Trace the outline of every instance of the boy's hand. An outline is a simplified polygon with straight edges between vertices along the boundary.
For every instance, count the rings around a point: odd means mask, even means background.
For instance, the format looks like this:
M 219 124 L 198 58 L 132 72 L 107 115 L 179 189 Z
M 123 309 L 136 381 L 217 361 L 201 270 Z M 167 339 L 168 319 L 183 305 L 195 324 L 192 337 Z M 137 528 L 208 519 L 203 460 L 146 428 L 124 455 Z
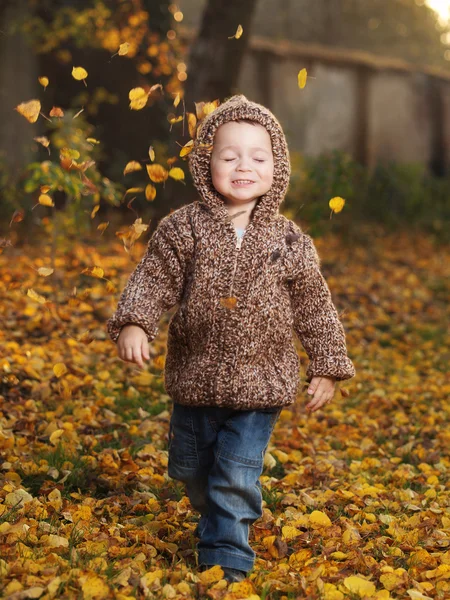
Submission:
M 313 396 L 310 402 L 306 406 L 306 410 L 313 412 L 330 402 L 334 395 L 335 391 L 335 385 L 336 381 L 334 377 L 321 376 L 319 377 L 313 377 L 308 387 L 308 394 Z
M 141 369 L 144 368 L 143 360 L 149 360 L 148 340 L 145 332 L 142 328 L 136 325 L 126 325 L 121 330 L 117 343 L 119 357 L 124 361 L 133 362 L 139 365 Z

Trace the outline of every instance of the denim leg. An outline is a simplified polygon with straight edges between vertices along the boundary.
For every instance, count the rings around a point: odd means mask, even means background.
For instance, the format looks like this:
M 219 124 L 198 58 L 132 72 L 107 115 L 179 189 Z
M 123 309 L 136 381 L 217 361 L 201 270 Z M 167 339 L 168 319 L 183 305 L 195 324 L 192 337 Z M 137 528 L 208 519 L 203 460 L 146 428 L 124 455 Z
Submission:
M 206 493 L 209 472 L 214 460 L 214 448 L 217 438 L 217 431 L 212 427 L 208 417 L 208 409 L 185 406 L 174 402 L 169 428 L 168 459 L 168 475 L 172 478 L 184 482 L 187 494 L 194 509 L 204 515 L 208 512 L 208 505 Z M 202 518 L 198 529 L 200 530 L 203 525 Z
M 217 442 L 215 446 L 215 460 L 209 472 L 206 494 L 209 509 L 198 545 L 198 564 L 219 565 L 248 572 L 254 567 L 255 553 L 249 544 L 249 526 L 262 515 L 262 497 L 259 479 L 263 469 L 264 456 L 274 427 L 281 409 L 273 413 L 265 413 L 261 411 L 232 411 L 221 424 L 219 416 L 216 422 L 218 429 Z

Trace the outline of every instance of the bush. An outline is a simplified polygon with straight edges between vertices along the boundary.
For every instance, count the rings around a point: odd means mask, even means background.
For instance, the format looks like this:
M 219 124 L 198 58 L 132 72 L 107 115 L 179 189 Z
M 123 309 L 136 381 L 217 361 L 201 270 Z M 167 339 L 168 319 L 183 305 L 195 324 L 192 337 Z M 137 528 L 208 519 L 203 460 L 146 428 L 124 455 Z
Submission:
M 355 161 L 348 155 L 338 150 L 316 157 L 308 157 L 298 153 L 291 153 L 292 167 L 292 178 L 284 209 L 288 217 L 305 222 L 308 228 L 318 235 L 330 226 L 324 226 L 331 213 L 328 203 L 333 196 L 341 196 L 347 201 L 341 213 L 332 215 L 333 229 L 337 231 L 352 230 L 364 223 L 378 224 L 392 230 L 404 228 L 425 229 L 441 237 L 448 236 L 443 225 L 450 219 L 450 177 L 439 178 L 429 174 L 423 165 L 413 164 L 380 163 L 371 171 Z

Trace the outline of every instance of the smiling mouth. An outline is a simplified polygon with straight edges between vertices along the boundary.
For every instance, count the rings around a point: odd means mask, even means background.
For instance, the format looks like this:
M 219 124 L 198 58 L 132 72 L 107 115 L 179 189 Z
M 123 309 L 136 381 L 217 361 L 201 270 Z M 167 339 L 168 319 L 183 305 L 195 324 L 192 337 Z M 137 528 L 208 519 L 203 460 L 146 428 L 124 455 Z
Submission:
M 242 185 L 249 184 L 253 184 L 254 182 L 255 181 L 247 180 L 235 180 L 234 179 L 233 184 Z

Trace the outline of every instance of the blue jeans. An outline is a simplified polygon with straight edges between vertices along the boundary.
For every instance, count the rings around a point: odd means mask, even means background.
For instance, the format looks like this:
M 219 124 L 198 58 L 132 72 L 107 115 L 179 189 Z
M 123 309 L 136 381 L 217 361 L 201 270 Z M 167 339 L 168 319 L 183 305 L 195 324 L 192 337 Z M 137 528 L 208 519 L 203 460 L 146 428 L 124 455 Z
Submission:
M 270 411 L 255 410 L 243 411 L 220 407 L 192 407 L 174 403 L 170 421 L 168 449 L 168 477 L 184 482 L 187 494 L 194 509 L 201 513 L 199 525 L 198 564 L 218 565 L 248 572 L 253 568 L 256 555 L 249 544 L 249 526 L 262 516 L 262 496 L 259 478 L 263 469 L 264 456 L 274 427 L 281 411 L 279 407 Z

